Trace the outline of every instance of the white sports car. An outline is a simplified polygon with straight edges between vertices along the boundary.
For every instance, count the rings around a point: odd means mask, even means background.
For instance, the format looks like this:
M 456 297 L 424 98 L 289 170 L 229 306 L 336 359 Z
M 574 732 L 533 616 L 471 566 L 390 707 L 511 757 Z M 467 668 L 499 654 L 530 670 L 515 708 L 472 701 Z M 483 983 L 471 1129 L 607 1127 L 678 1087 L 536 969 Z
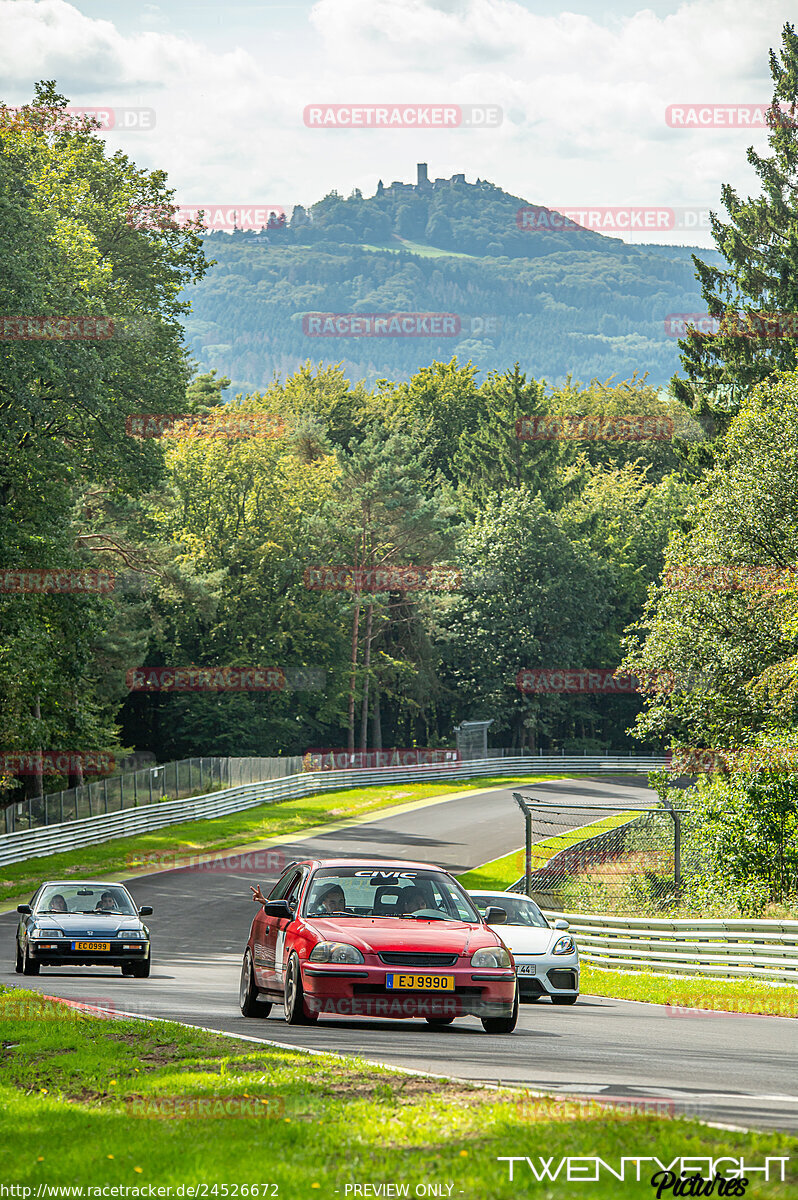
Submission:
M 560 918 L 551 926 L 536 903 L 522 895 L 500 891 L 487 891 L 481 890 L 468 893 L 482 914 L 489 905 L 503 908 L 507 914 L 507 922 L 494 927 L 515 959 L 520 1000 L 534 1002 L 547 995 L 555 1005 L 573 1005 L 579 996 L 579 956 L 573 937 L 568 932 L 569 923 Z

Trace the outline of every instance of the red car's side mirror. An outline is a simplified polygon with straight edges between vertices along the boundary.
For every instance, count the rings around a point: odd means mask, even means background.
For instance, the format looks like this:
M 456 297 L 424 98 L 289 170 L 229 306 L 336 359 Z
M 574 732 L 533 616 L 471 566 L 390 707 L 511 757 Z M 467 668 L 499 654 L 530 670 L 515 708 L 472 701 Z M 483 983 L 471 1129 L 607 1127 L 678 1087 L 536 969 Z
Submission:
M 287 901 L 282 899 L 267 901 L 263 906 L 263 911 L 266 916 L 282 919 L 292 920 L 294 914 Z

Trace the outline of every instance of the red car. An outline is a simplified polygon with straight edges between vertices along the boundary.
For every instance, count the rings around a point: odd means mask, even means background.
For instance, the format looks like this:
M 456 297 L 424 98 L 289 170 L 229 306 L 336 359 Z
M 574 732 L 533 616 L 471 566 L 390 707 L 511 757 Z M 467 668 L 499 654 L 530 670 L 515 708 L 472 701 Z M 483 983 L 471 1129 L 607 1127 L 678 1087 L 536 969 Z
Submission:
M 464 890 L 448 872 L 431 865 L 399 861 L 338 859 L 292 863 L 282 875 L 253 921 L 242 965 L 239 1007 L 245 1017 L 266 1017 L 274 1003 L 282 1004 L 288 1024 L 311 1024 L 322 1014 L 398 1018 L 424 1018 L 433 1026 L 446 1026 L 458 1017 L 478 1016 L 488 1033 L 510 1033 L 516 1027 L 518 1002 L 513 958 L 490 925 L 504 922 L 506 915 L 500 907 L 489 907 L 482 918 Z

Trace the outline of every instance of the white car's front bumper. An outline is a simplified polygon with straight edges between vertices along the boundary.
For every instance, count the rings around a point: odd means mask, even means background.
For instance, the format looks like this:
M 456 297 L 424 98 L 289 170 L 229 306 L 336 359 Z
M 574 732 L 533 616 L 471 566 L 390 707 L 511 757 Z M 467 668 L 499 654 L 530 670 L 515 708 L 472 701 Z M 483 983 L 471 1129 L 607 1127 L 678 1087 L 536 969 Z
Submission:
M 579 991 L 579 964 L 578 951 L 565 955 L 514 953 L 519 989 L 519 997 L 521 1001 L 546 996 L 576 996 Z

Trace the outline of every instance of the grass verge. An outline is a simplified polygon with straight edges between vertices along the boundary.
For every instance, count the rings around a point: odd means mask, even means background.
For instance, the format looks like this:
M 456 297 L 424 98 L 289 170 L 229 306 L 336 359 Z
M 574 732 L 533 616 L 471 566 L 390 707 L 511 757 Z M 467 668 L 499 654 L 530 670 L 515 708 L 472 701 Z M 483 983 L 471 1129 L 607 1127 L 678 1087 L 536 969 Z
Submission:
M 179 865 L 179 858 L 301 833 L 324 823 L 344 821 L 398 805 L 464 791 L 521 783 L 527 784 L 546 778 L 567 778 L 571 776 L 538 775 L 489 776 L 463 781 L 379 785 L 366 788 L 350 788 L 297 799 L 268 804 L 226 816 L 172 825 L 158 830 L 45 857 L 34 858 L 0 868 L 0 906 L 27 900 L 42 879 L 105 875 L 142 869 L 162 855 L 173 865 Z
M 500 858 L 489 862 L 458 877 L 461 884 L 468 889 L 506 889 L 523 876 L 525 867 L 525 852 L 524 847 Z M 623 824 L 637 816 L 631 812 L 617 814 L 533 843 L 532 870 L 543 867 L 554 854 L 573 845 L 578 842 Z
M 705 1016 L 714 1012 L 769 1015 L 798 1017 L 798 987 L 750 979 L 719 979 L 709 976 L 672 977 L 655 972 L 627 972 L 598 968 L 582 960 L 580 968 L 580 986 L 583 993 L 588 994 L 668 1005 L 675 1009 L 674 1016 Z
M 148 1188 L 205 1185 L 204 1196 L 244 1195 L 282 1199 L 353 1195 L 352 1185 L 404 1184 L 408 1190 L 382 1194 L 426 1195 L 419 1185 L 442 1187 L 432 1195 L 498 1200 L 517 1196 L 534 1182 L 528 1172 L 510 1183 L 505 1155 L 529 1155 L 539 1170 L 538 1155 L 556 1166 L 564 1157 L 600 1157 L 617 1169 L 621 1156 L 650 1157 L 667 1164 L 679 1157 L 745 1158 L 749 1164 L 795 1154 L 795 1140 L 783 1134 L 735 1132 L 709 1128 L 692 1119 L 665 1120 L 612 1107 L 501 1090 L 485 1091 L 460 1083 L 401 1074 L 354 1059 L 329 1055 L 309 1056 L 289 1048 L 256 1045 L 170 1023 L 99 1020 L 33 993 L 15 989 L 0 993 L 0 1105 L 5 1133 L 0 1143 L 0 1178 L 21 1187 L 76 1186 L 106 1190 L 105 1195 L 152 1195 Z M 588 1191 L 594 1200 L 651 1194 L 647 1176 L 657 1169 L 654 1162 L 638 1182 L 631 1164 L 625 1183 L 604 1171 Z M 786 1181 L 756 1182 L 756 1197 L 794 1196 L 798 1178 L 788 1162 Z M 574 1196 L 574 1185 L 561 1174 L 539 1191 L 549 1200 Z

